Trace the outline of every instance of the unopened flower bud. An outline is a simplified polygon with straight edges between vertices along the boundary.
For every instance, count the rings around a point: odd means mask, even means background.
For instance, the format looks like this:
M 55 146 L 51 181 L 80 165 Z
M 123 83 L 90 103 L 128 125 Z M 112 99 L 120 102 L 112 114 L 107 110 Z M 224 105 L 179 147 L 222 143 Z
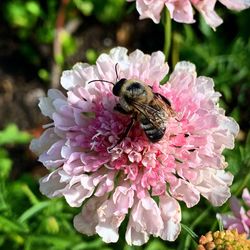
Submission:
M 55 217 L 48 217 L 46 220 L 46 230 L 48 233 L 55 234 L 59 232 L 59 226 L 57 221 Z

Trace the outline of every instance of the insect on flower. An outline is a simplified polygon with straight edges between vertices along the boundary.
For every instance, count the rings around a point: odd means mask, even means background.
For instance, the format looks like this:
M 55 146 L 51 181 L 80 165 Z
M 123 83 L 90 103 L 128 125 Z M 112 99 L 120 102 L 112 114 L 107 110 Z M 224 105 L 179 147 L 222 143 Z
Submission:
M 66 97 L 60 90 L 51 89 L 46 97 L 40 99 L 39 106 L 43 114 L 52 120 L 40 138 L 32 140 L 30 147 L 38 156 L 43 165 L 53 171 L 40 180 L 40 191 L 50 198 L 63 196 L 71 207 L 82 207 L 81 212 L 74 217 L 74 226 L 77 231 L 89 236 L 97 234 L 107 243 L 118 242 L 121 224 L 127 219 L 125 238 L 128 245 L 141 245 L 146 243 L 152 235 L 168 241 L 175 241 L 181 230 L 181 208 L 179 203 L 184 202 L 188 208 L 195 206 L 202 196 L 209 200 L 214 206 L 221 206 L 231 195 L 229 187 L 232 183 L 233 175 L 225 170 L 227 164 L 221 152 L 226 148 L 233 149 L 234 139 L 240 128 L 232 118 L 225 116 L 223 109 L 218 106 L 220 94 L 214 90 L 213 79 L 203 76 L 198 76 L 194 65 L 189 62 L 178 62 L 165 85 L 160 85 L 161 81 L 168 72 L 169 68 L 163 53 L 159 51 L 148 55 L 139 50 L 129 53 L 126 48 L 116 47 L 108 53 L 101 54 L 94 65 L 79 63 L 70 70 L 64 71 L 61 78 L 61 84 L 67 93 Z M 119 142 L 120 146 L 111 151 Z M 119 78 L 116 72 L 119 65 Z
M 109 148 L 109 151 L 121 143 L 128 135 L 135 122 L 139 121 L 141 127 L 144 131 L 148 139 L 153 143 L 157 142 L 162 139 L 165 133 L 167 124 L 168 118 L 175 115 L 174 111 L 171 107 L 171 104 L 167 98 L 158 93 L 154 93 L 151 86 L 145 84 L 137 80 L 122 78 L 115 83 L 105 80 L 93 80 L 88 83 L 97 81 L 106 82 L 111 84 L 114 86 L 112 91 L 115 96 L 119 97 L 119 101 L 114 108 L 114 110 L 126 115 L 131 115 L 131 120 L 127 127 L 116 143 Z M 115 65 L 115 71 L 118 80 L 117 68 L 118 64 Z

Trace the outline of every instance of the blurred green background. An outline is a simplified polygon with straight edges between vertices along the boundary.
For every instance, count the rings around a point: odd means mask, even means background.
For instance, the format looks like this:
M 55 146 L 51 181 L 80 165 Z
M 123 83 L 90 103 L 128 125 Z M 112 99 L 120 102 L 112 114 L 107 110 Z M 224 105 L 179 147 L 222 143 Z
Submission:
M 191 209 L 182 206 L 183 220 L 183 230 L 176 242 L 171 243 L 152 238 L 144 247 L 130 247 L 125 244 L 124 235 L 125 228 L 121 227 L 120 240 L 115 244 L 105 244 L 97 237 L 85 237 L 74 230 L 72 220 L 78 209 L 70 208 L 63 199 L 48 200 L 39 193 L 38 184 L 39 178 L 46 174 L 46 170 L 37 162 L 35 157 L 28 149 L 31 138 L 40 136 L 43 124 L 48 122 L 40 113 L 37 106 L 39 97 L 44 96 L 49 88 L 60 88 L 59 81 L 62 70 L 71 68 L 78 60 L 93 64 L 100 53 L 105 52 L 118 45 L 127 47 L 130 52 L 138 48 L 147 53 L 164 49 L 164 28 L 162 24 L 156 25 L 150 20 L 139 20 L 134 3 L 128 3 L 123 0 L 63 0 L 59 1 L 47 0 L 1 0 L 0 5 L 0 249 L 13 250 L 19 249 L 32 250 L 69 250 L 122 249 L 126 250 L 141 249 L 151 250 L 184 249 L 195 249 L 196 235 L 201 235 L 212 229 L 219 229 L 215 216 L 217 212 L 228 212 L 228 203 L 220 208 L 214 208 L 204 199 L 195 207 Z M 229 169 L 235 176 L 232 193 L 238 196 L 246 185 L 250 189 L 250 138 L 249 134 L 250 124 L 250 31 L 249 27 L 250 9 L 239 13 L 231 12 L 217 3 L 216 9 L 225 22 L 214 32 L 196 12 L 195 17 L 197 21 L 194 25 L 173 24 L 171 51 L 169 59 L 170 71 L 178 60 L 188 60 L 196 64 L 198 74 L 214 78 L 216 90 L 222 93 L 220 104 L 226 111 L 227 115 L 233 116 L 242 128 L 233 151 L 225 151 L 226 158 L 229 163 Z

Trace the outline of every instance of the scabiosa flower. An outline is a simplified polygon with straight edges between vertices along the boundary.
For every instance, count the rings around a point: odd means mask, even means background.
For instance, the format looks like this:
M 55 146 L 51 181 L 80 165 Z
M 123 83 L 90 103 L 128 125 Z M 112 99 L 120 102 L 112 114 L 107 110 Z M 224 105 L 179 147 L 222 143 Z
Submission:
M 201 13 L 205 20 L 208 25 L 215 29 L 218 26 L 224 21 L 220 18 L 214 10 L 217 0 L 136 0 L 136 7 L 140 15 L 141 19 L 147 18 L 151 18 L 155 23 L 159 23 L 161 13 L 165 5 L 168 10 L 170 14 L 171 18 L 178 22 L 183 23 L 194 23 L 195 21 L 193 17 L 193 11 L 192 4 L 197 10 L 197 11 Z M 229 9 L 239 11 L 250 7 L 250 0 L 218 0 Z M 126 0 L 130 2 L 135 0 Z
M 236 121 L 224 115 L 224 110 L 218 107 L 219 93 L 214 91 L 214 85 L 212 79 L 204 77 L 197 77 L 194 65 L 188 62 L 181 62 L 177 64 L 167 83 L 162 86 L 160 82 L 169 70 L 162 52 L 156 52 L 149 56 L 138 50 L 128 55 L 126 48 L 118 47 L 111 50 L 109 54 L 101 54 L 94 65 L 77 63 L 73 69 L 63 73 L 61 83 L 67 92 L 67 96 L 54 89 L 48 91 L 48 97 L 41 98 L 39 105 L 43 114 L 51 118 L 52 122 L 38 139 L 33 139 L 30 149 L 39 155 L 39 160 L 52 172 L 40 180 L 40 191 L 51 198 L 63 196 L 71 207 L 82 207 L 82 212 L 74 217 L 74 226 L 80 232 L 88 235 L 99 234 L 105 242 L 116 242 L 119 237 L 119 227 L 128 217 L 126 236 L 127 244 L 141 245 L 148 241 L 150 235 L 158 236 L 165 240 L 174 241 L 180 232 L 181 209 L 178 201 L 183 201 L 188 207 L 192 207 L 198 203 L 201 195 L 207 199 L 215 206 L 221 206 L 229 197 L 233 176 L 225 171 L 227 164 L 222 154 L 223 148 L 234 148 L 234 139 L 239 129 Z M 138 122 L 131 129 L 127 137 L 119 144 L 112 148 L 126 129 L 131 120 L 130 116 L 113 110 L 120 98 L 112 94 L 112 84 L 102 81 L 89 82 L 93 80 L 103 79 L 114 83 L 121 78 L 132 79 L 151 86 L 153 92 L 160 94 L 169 100 L 175 115 L 169 118 L 163 138 L 157 143 L 150 142 Z
M 233 214 L 217 214 L 217 218 L 221 220 L 225 228 L 230 230 L 232 229 L 236 229 L 240 233 L 246 233 L 247 237 L 248 236 L 250 235 L 250 194 L 247 188 L 244 188 L 242 195 L 242 199 L 248 208 L 247 212 L 245 209 L 241 204 L 239 200 L 235 197 L 234 196 L 230 198 L 230 207 Z
M 199 240 L 199 244 L 197 248 L 197 250 L 235 250 L 237 249 L 246 250 L 250 249 L 250 240 L 247 240 L 246 236 L 247 235 L 243 233 L 241 234 L 236 231 L 238 230 L 228 230 L 224 231 L 209 232 L 205 235 L 206 236 L 202 235 Z

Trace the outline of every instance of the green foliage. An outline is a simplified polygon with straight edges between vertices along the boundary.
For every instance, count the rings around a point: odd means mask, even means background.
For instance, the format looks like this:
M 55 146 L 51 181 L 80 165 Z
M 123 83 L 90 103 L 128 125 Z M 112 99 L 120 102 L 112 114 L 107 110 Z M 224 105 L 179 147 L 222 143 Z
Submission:
M 62 199 L 46 200 L 42 200 L 37 189 L 37 181 L 29 177 L 28 179 L 28 183 L 21 180 L 13 182 L 5 176 L 1 176 L 0 181 L 1 192 L 0 193 L 0 207 L 1 211 L 0 220 L 0 249 L 23 249 L 27 250 L 40 249 L 49 249 L 53 250 L 72 249 L 78 250 L 91 249 L 93 250 L 102 248 L 104 244 L 100 239 L 92 239 L 90 243 L 74 231 L 72 225 L 73 211 L 68 209 L 68 207 Z M 34 186 L 34 191 L 29 187 Z
M 168 249 L 166 245 L 164 245 L 164 243 L 162 241 L 158 240 L 154 240 L 152 241 L 146 246 L 145 250 L 169 250 L 169 247 Z
M 56 14 L 56 10 L 57 6 L 56 6 L 54 1 L 48 1 L 48 8 L 47 12 L 43 9 L 41 1 L 33 0 L 13 0 L 11 1 L 4 1 L 3 6 L 2 12 L 4 17 L 6 21 L 9 26 L 15 28 L 19 37 L 23 40 L 29 39 L 30 36 L 35 34 L 39 42 L 51 42 L 53 38 L 50 33 L 54 31 L 53 30 Z M 44 22 L 42 26 L 38 23 L 40 21 Z
M 244 163 L 250 168 L 250 130 L 249 132 L 246 139 L 245 147 L 240 147 L 240 151 L 241 155 L 242 158 Z
M 65 30 L 64 30 L 59 33 L 59 38 L 58 42 L 60 45 L 62 49 L 61 48 L 61 52 L 55 55 L 55 60 L 57 64 L 63 66 L 65 61 L 67 57 L 73 54 L 76 50 L 76 43 L 73 37 Z
M 89 49 L 87 50 L 85 55 L 87 60 L 90 64 L 94 64 L 98 56 L 98 53 L 93 49 Z
M 10 23 L 13 27 L 24 28 L 29 29 L 33 27 L 41 14 L 40 8 L 39 4 L 35 1 L 26 1 L 24 2 L 20 0 L 14 0 L 16 1 L 11 1 L 7 2 L 4 9 L 4 13 L 5 17 Z
M 74 3 L 77 8 L 86 16 L 90 16 L 92 13 L 94 9 L 94 5 L 93 1 L 89 1 L 77 0 L 73 0 Z
M 4 179 L 8 177 L 11 169 L 12 164 L 12 160 L 11 160 L 7 151 L 5 147 L 4 148 L 5 145 L 22 144 L 28 143 L 30 141 L 31 137 L 27 132 L 23 132 L 19 130 L 15 124 L 9 124 L 4 130 L 0 131 L 0 178 Z
M 31 136 L 29 133 L 20 131 L 15 124 L 10 124 L 2 131 L 0 131 L 0 146 L 6 144 L 17 144 L 21 143 L 21 144 L 30 142 Z
M 48 70 L 47 70 L 43 68 L 42 68 L 38 70 L 38 74 L 39 78 L 46 82 L 47 81 L 49 81 L 49 74 Z
M 117 22 L 122 18 L 124 12 L 124 8 L 125 0 L 105 0 L 107 1 L 99 0 L 74 0 L 75 5 L 84 15 L 88 16 L 93 15 L 100 21 L 104 23 Z
M 0 174 L 1 178 L 3 178 L 7 177 L 10 171 L 12 165 L 12 161 L 9 157 L 8 153 L 4 148 L 0 148 Z

